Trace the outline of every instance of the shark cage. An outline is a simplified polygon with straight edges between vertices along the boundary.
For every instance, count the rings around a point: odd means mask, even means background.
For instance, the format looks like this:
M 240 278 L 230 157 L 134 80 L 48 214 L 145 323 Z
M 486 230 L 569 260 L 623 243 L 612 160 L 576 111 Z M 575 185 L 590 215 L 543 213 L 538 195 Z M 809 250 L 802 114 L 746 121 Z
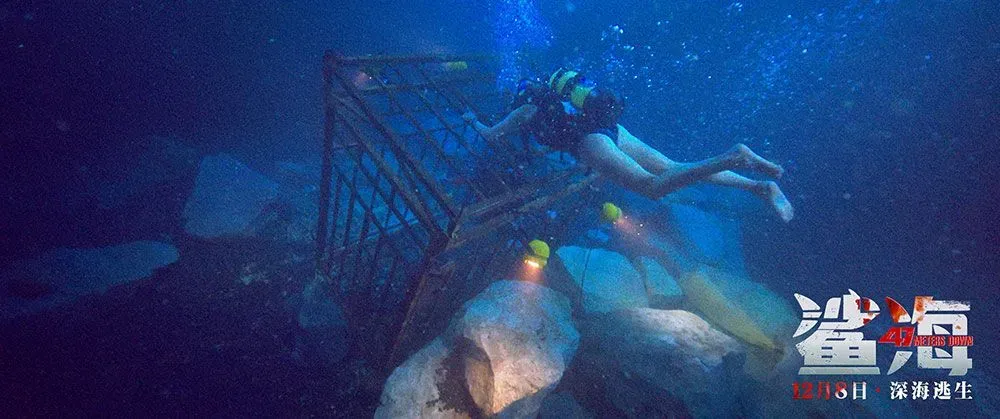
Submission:
M 495 87 L 497 65 L 491 56 L 373 56 L 345 57 L 329 52 L 324 57 L 325 122 L 316 249 L 317 273 L 330 288 L 329 294 L 343 308 L 350 327 L 350 356 L 363 359 L 383 379 L 402 359 L 438 334 L 462 302 L 502 276 L 509 267 L 515 266 L 536 224 L 553 204 L 572 205 L 567 196 L 586 191 L 593 179 L 557 154 L 538 151 L 519 138 L 489 140 L 461 115 L 469 110 L 482 117 L 502 117 L 506 101 Z

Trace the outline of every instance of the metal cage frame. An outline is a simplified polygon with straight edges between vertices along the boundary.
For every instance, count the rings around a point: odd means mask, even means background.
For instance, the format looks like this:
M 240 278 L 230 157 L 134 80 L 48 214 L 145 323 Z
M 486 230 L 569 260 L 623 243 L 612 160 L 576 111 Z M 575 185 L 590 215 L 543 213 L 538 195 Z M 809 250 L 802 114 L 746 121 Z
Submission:
M 483 116 L 501 114 L 503 101 L 494 86 L 495 59 L 481 55 L 340 56 L 328 50 L 324 57 L 324 126 L 319 209 L 315 253 L 317 273 L 329 282 L 333 297 L 342 304 L 355 335 L 353 340 L 358 354 L 390 371 L 401 358 L 428 339 L 428 323 L 451 314 L 427 310 L 439 301 L 454 302 L 455 279 L 465 281 L 510 258 L 516 249 L 496 234 L 519 220 L 543 212 L 556 201 L 583 190 L 595 179 L 558 157 L 532 149 L 525 141 L 487 139 L 461 114 L 467 110 Z

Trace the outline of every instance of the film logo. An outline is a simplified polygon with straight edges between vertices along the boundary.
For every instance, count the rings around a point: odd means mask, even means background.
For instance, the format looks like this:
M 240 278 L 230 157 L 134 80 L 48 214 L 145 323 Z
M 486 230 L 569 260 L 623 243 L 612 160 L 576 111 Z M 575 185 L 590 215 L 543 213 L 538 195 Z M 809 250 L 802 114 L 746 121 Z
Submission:
M 967 314 L 970 310 L 969 302 L 937 300 L 930 296 L 915 296 L 912 313 L 894 299 L 886 297 L 885 302 L 892 325 L 877 339 L 867 339 L 862 329 L 880 314 L 880 307 L 871 299 L 859 297 L 852 289 L 847 294 L 829 299 L 823 307 L 804 295 L 794 294 L 802 312 L 802 320 L 792 338 L 806 337 L 795 346 L 804 359 L 798 374 L 804 376 L 880 375 L 882 370 L 877 363 L 877 350 L 880 345 L 896 350 L 885 375 L 892 375 L 906 365 L 916 352 L 916 367 L 920 369 L 946 370 L 951 377 L 964 377 L 973 364 L 967 349 L 974 344 L 974 337 L 969 334 Z M 972 398 L 971 385 L 966 381 L 890 381 L 888 394 L 892 400 L 905 398 L 947 400 Z M 870 384 L 866 381 L 833 381 L 819 380 L 793 382 L 792 397 L 797 400 L 824 399 L 867 399 Z M 881 386 L 873 385 L 873 393 L 882 393 Z

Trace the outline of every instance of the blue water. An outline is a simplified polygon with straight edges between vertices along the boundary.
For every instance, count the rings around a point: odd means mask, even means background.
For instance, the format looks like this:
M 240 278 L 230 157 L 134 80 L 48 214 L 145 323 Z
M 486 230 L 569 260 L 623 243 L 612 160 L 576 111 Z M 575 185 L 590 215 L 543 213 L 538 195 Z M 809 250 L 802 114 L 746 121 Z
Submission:
M 297 331 L 288 296 L 302 289 L 301 283 L 272 281 L 247 288 L 237 282 L 247 255 L 267 254 L 262 244 L 185 240 L 181 217 L 201 156 L 226 152 L 266 175 L 280 176 L 279 161 L 318 165 L 322 128 L 322 55 L 328 49 L 344 55 L 485 52 L 499 56 L 496 90 L 509 89 L 521 77 L 544 75 L 561 66 L 576 68 L 626 97 L 623 126 L 675 160 L 692 161 L 712 156 L 740 141 L 787 169 L 780 183 L 796 209 L 796 219 L 786 225 L 774 220 L 743 225 L 743 249 L 750 274 L 785 296 L 798 291 L 820 301 L 851 289 L 879 301 L 887 295 L 906 302 L 916 295 L 971 301 L 974 369 L 1000 376 L 996 355 L 1000 256 L 997 187 L 1000 146 L 1000 7 L 987 1 L 916 1 L 741 2 L 544 0 L 323 2 L 314 0 L 233 2 L 100 1 L 0 2 L 0 168 L 0 269 L 58 248 L 90 248 L 140 240 L 173 241 L 185 261 L 141 281 L 110 289 L 106 294 L 0 323 L 0 405 L 0 416 L 133 415 L 285 416 L 370 415 L 380 384 L 359 385 L 349 358 L 336 365 L 317 366 L 298 353 Z M 169 138 L 174 151 L 155 154 L 169 171 L 165 182 L 136 179 L 149 155 L 148 137 Z M 304 275 L 301 268 L 275 262 L 286 278 Z M 9 291 L 29 296 L 47 291 L 26 286 Z

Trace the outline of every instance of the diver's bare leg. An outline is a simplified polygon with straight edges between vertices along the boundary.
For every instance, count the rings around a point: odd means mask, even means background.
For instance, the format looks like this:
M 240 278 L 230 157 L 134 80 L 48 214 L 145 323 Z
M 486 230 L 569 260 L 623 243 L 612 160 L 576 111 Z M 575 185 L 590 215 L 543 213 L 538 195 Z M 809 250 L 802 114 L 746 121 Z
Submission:
M 678 169 L 676 164 L 685 164 L 671 160 L 633 135 L 620 124 L 618 130 L 619 140 L 618 144 L 624 152 L 634 159 L 648 171 L 655 174 L 659 174 L 665 171 Z M 741 152 L 746 163 L 740 167 L 760 171 L 778 179 L 783 173 L 783 167 L 765 159 L 755 153 L 747 147 L 740 144 Z M 741 186 L 739 178 L 747 179 L 732 173 L 706 180 L 712 181 L 717 180 L 726 183 L 722 186 Z M 742 183 L 742 186 L 753 186 L 748 183 Z
M 746 156 L 737 145 L 724 154 L 700 161 L 674 166 L 657 175 L 657 181 L 654 187 L 654 194 L 660 197 L 696 182 L 706 180 L 716 174 L 746 165 Z
M 788 222 L 794 218 L 794 209 L 790 202 L 775 182 L 771 181 L 763 181 L 759 191 L 754 192 L 772 207 L 783 221 Z
M 632 191 L 648 196 L 649 186 L 656 180 L 656 176 L 645 170 L 642 166 L 616 146 L 610 138 L 602 134 L 591 134 L 584 138 L 579 146 L 577 154 L 581 161 L 594 169 L 602 175 Z
M 590 134 L 584 138 L 579 147 L 579 157 L 587 164 L 594 168 L 599 172 L 631 190 L 653 199 L 658 199 L 673 191 L 722 171 L 745 166 L 749 158 L 745 146 L 737 146 L 722 155 L 694 163 L 688 163 L 681 167 L 675 167 L 667 170 L 663 173 L 655 175 L 646 170 L 634 159 L 623 151 L 608 136 L 601 134 Z
M 706 177 L 703 181 L 722 186 L 733 187 L 751 192 L 763 200 L 774 209 L 781 219 L 787 222 L 794 218 L 794 209 L 776 183 L 771 181 L 759 181 L 748 178 L 727 170 Z M 654 174 L 660 174 L 672 170 L 676 170 L 689 164 L 673 161 L 629 133 L 623 127 L 619 127 L 619 145 L 625 153 L 634 158 L 644 169 Z

